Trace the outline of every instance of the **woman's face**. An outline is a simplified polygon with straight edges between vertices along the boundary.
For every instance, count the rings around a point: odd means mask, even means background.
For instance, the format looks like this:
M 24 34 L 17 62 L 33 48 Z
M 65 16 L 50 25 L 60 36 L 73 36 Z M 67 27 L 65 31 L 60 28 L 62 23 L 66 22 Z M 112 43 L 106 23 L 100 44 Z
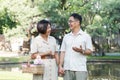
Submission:
M 49 23 L 47 27 L 46 35 L 50 35 L 51 31 L 51 27 Z

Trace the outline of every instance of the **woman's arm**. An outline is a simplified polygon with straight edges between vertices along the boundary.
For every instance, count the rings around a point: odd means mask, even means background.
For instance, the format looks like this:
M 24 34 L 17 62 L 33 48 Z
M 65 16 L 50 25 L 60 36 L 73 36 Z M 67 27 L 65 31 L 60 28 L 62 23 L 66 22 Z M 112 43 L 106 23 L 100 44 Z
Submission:
M 56 51 L 54 57 L 55 55 L 56 62 L 58 66 L 59 63 L 59 55 L 57 51 Z
M 42 57 L 49 55 L 52 55 L 52 51 L 47 51 L 45 52 L 40 52 L 32 53 L 31 58 L 31 59 L 35 59 L 38 55 Z

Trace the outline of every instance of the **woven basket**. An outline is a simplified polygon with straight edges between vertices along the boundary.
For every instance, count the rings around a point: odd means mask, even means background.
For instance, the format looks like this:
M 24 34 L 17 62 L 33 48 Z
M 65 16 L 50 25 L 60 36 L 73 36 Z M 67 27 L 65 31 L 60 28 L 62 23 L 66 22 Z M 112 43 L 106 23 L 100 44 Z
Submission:
M 26 64 L 23 64 L 22 67 L 22 72 L 25 73 L 40 74 L 44 74 L 44 65 L 42 64 L 38 65 L 32 64 L 28 67 Z

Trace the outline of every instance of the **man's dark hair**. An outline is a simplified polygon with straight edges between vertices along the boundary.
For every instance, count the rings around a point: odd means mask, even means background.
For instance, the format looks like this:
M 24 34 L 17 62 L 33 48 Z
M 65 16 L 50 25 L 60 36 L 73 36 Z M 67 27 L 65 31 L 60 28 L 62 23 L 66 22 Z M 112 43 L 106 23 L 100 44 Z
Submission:
M 69 15 L 80 21 L 80 25 L 82 22 L 82 16 L 77 13 L 72 13 L 74 14 Z
M 37 25 L 37 29 L 39 33 L 44 34 L 45 34 L 47 30 L 47 27 L 50 23 L 50 25 L 52 24 L 48 21 L 46 20 L 42 20 L 38 22 Z

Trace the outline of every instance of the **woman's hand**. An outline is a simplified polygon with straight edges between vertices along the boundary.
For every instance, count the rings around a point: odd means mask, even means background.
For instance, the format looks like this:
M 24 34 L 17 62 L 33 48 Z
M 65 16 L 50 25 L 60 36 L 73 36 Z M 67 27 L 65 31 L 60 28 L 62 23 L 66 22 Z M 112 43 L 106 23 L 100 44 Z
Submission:
M 35 59 L 37 54 L 38 53 L 32 53 L 31 58 L 31 59 Z
M 51 50 L 50 50 L 46 52 L 46 55 L 53 55 L 53 54 Z
M 27 67 L 30 67 L 30 62 L 27 62 Z

